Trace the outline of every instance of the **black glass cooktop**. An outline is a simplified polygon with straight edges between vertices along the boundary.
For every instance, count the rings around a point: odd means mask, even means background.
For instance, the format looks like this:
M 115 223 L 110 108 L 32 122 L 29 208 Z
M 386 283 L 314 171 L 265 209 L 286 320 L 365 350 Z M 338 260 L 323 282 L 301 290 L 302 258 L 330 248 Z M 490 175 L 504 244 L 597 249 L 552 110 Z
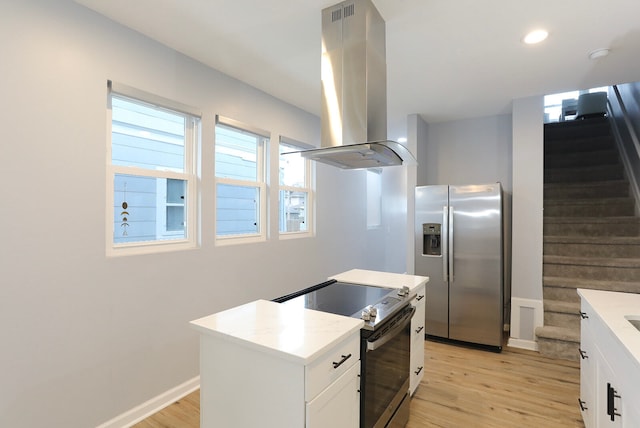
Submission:
M 394 290 L 392 289 L 375 287 L 336 282 L 326 286 L 298 296 L 286 301 L 287 304 L 300 305 L 306 308 L 348 316 L 359 315 L 361 310 L 368 305 L 375 303 Z
M 394 314 L 410 301 L 411 296 L 407 295 L 401 296 L 396 289 L 339 282 L 332 280 L 273 300 L 288 305 L 298 305 L 305 308 L 347 316 L 360 318 L 364 309 L 370 306 L 374 307 L 377 314 L 369 319 L 365 319 L 365 328 L 370 329 L 376 328 L 386 318 Z

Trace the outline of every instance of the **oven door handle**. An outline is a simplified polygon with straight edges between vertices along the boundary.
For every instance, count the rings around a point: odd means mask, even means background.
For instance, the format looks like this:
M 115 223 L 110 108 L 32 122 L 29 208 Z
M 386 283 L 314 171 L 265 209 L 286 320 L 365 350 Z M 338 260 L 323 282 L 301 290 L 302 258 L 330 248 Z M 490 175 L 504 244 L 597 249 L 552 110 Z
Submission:
M 387 343 L 404 330 L 404 329 L 410 322 L 416 310 L 417 309 L 412 305 L 412 310 L 406 314 L 402 320 L 390 330 L 383 335 L 379 338 L 374 341 L 367 341 L 367 352 L 374 351 Z

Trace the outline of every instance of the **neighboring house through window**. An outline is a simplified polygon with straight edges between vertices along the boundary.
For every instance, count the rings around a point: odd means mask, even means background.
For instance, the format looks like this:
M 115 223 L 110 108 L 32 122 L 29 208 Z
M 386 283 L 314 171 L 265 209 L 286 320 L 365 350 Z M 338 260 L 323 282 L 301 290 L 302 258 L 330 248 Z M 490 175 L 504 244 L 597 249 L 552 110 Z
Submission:
M 193 109 L 168 100 L 121 85 L 109 84 L 109 109 L 111 130 L 109 143 L 108 188 L 109 207 L 108 250 L 112 253 L 145 252 L 195 246 L 196 204 L 196 148 L 199 138 L 200 117 Z
M 231 119 L 218 116 L 216 121 L 215 142 L 216 209 L 216 235 L 219 243 L 246 242 L 246 238 L 262 240 L 266 239 L 266 176 L 265 171 L 267 146 L 269 139 L 268 132 L 249 127 Z

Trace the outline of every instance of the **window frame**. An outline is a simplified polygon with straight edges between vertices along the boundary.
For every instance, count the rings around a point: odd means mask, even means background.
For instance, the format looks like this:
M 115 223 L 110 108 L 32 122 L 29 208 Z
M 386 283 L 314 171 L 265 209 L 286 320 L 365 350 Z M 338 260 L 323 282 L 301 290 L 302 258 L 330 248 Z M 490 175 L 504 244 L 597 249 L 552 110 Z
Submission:
M 269 203 L 268 194 L 268 156 L 271 137 L 270 132 L 261 129 L 221 115 L 216 115 L 214 137 L 213 163 L 214 189 L 214 241 L 217 246 L 262 242 L 267 241 L 269 228 L 268 221 L 268 207 Z M 260 140 L 257 145 L 256 156 L 256 181 L 246 180 L 224 177 L 218 177 L 216 173 L 216 147 L 217 129 L 219 125 L 257 136 Z M 218 199 L 217 190 L 219 184 L 242 187 L 255 187 L 258 191 L 258 202 L 257 215 L 258 229 L 257 233 L 238 234 L 218 235 L 217 230 Z
M 290 239 L 310 237 L 315 236 L 315 194 L 314 190 L 315 178 L 315 163 L 308 158 L 304 158 L 305 172 L 305 180 L 304 187 L 291 186 L 281 185 L 278 178 L 278 221 L 277 219 L 278 227 L 279 239 Z M 302 231 L 280 231 L 281 214 L 280 209 L 280 195 L 282 190 L 287 191 L 292 191 L 305 192 L 307 196 L 305 211 L 306 211 L 306 230 Z M 278 174 L 279 176 L 280 146 L 285 145 L 291 147 L 293 152 L 312 148 L 314 147 L 284 136 L 280 136 L 278 147 Z
M 198 239 L 198 214 L 200 202 L 198 197 L 199 177 L 197 172 L 199 161 L 198 157 L 201 141 L 202 116 L 201 112 L 194 108 L 123 84 L 107 81 L 106 195 L 106 256 L 114 256 L 156 253 L 196 248 L 199 244 Z M 130 175 L 151 178 L 184 180 L 187 186 L 185 209 L 185 238 L 179 239 L 158 239 L 151 241 L 144 241 L 121 243 L 114 243 L 114 208 L 115 204 L 114 195 L 114 183 L 116 175 Z M 114 96 L 118 98 L 185 116 L 184 172 L 178 172 L 167 169 L 161 169 L 155 170 L 131 166 L 114 165 L 112 161 L 112 100 Z M 165 231 L 164 236 L 169 236 L 173 233 Z M 166 203 L 162 210 L 166 210 Z M 158 215 L 156 207 L 156 219 Z

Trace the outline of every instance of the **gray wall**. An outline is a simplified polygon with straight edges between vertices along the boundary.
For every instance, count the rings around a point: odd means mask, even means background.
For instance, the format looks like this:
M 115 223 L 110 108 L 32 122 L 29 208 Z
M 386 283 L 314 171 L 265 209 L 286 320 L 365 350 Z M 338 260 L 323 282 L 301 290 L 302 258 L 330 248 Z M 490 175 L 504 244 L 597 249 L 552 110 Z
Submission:
M 277 204 L 272 204 L 269 239 L 264 243 L 217 247 L 213 240 L 213 150 L 214 114 L 219 114 L 272 132 L 272 142 L 281 135 L 315 145 L 319 140 L 319 119 L 193 61 L 68 0 L 23 0 L 3 3 L 0 19 L 0 55 L 3 65 L 0 93 L 3 139 L 0 145 L 0 180 L 2 187 L 0 258 L 0 427 L 86 427 L 98 425 L 198 375 L 198 336 L 187 326 L 190 320 L 259 298 L 268 299 L 323 280 L 328 276 L 354 267 L 404 272 L 406 241 L 396 236 L 396 222 L 406 223 L 400 194 L 406 194 L 405 173 L 399 170 L 383 174 L 384 199 L 394 203 L 383 214 L 383 226 L 378 231 L 366 231 L 365 172 L 343 170 L 317 165 L 317 236 L 311 239 L 277 240 Z M 106 179 L 106 81 L 110 79 L 203 110 L 202 187 L 202 245 L 196 250 L 113 258 L 105 257 Z M 277 186 L 270 186 L 270 198 L 277 198 Z M 385 245 L 384 241 L 390 233 L 395 237 Z M 271 166 L 278 168 L 273 156 Z
M 544 148 L 543 139 L 543 97 L 530 97 L 514 100 L 513 111 L 513 133 L 514 137 L 513 156 L 514 184 L 513 201 L 513 266 L 512 292 L 514 297 L 538 300 L 542 300 L 542 253 L 543 231 Z
M 511 157 L 512 153 L 511 143 L 512 135 L 510 115 L 494 116 L 428 124 L 425 140 L 418 144 L 419 169 L 418 176 L 418 185 L 445 184 L 463 184 L 501 182 L 506 193 L 511 193 L 512 187 Z

